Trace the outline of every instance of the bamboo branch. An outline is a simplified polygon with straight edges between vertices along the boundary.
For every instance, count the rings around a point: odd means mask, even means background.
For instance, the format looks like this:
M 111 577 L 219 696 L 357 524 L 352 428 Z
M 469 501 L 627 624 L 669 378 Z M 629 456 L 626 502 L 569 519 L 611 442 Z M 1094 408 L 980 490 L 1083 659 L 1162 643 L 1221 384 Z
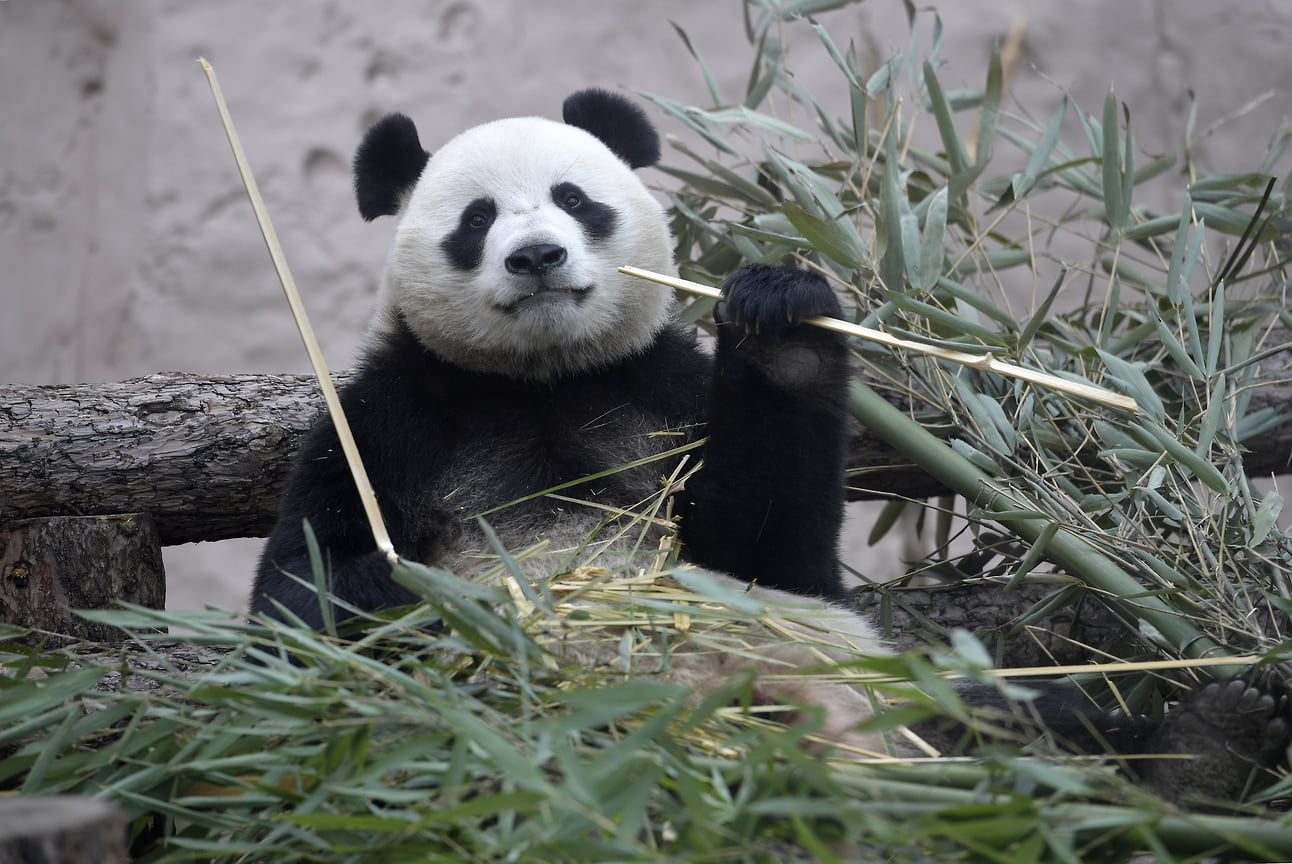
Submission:
M 1135 413 L 1139 412 L 1139 406 L 1133 398 L 1085 383 L 1071 381 L 1055 375 L 1000 361 L 992 355 L 957 351 L 897 337 L 887 333 L 829 317 L 808 318 L 806 323 L 892 347 L 913 351 L 973 368 L 1012 377 Z M 715 299 L 723 299 L 720 290 L 689 281 L 631 266 L 622 266 L 617 269 L 624 274 L 652 281 L 694 294 Z
M 320 386 L 377 546 L 393 564 L 398 558 L 383 519 L 373 490 L 314 334 L 264 203 L 235 129 L 212 66 L 202 57 L 199 62 L 206 75 L 241 177 L 253 208 L 256 218 Z

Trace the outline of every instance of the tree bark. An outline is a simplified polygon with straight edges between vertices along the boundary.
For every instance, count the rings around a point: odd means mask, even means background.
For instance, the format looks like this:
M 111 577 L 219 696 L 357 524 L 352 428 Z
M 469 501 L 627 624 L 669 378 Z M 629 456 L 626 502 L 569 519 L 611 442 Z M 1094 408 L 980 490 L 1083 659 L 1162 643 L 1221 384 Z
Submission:
M 40 516 L 151 512 L 164 545 L 266 535 L 272 529 L 291 461 L 304 435 L 325 407 L 315 377 L 304 375 L 250 375 L 215 377 L 168 373 L 110 383 L 69 386 L 11 386 L 0 388 L 0 521 Z M 894 450 L 858 428 L 852 443 L 852 467 L 866 469 L 857 498 L 877 498 L 883 489 L 897 489 L 914 496 L 939 494 L 941 487 L 917 469 L 903 464 Z M 349 378 L 345 372 L 333 375 L 338 387 Z
M 147 513 L 110 516 L 36 518 L 0 524 L 0 622 L 77 639 L 112 642 L 126 637 L 119 629 L 81 618 L 73 610 L 115 608 L 118 600 L 161 610 L 165 604 L 165 581 L 160 542 L 152 519 Z M 27 642 L 47 638 L 38 633 Z
M 163 545 L 267 534 L 272 527 L 291 460 L 309 426 L 322 409 L 322 397 L 312 376 L 289 375 L 199 376 L 169 373 L 105 384 L 48 387 L 14 386 L 0 389 L 0 521 L 41 516 L 147 512 L 153 515 Z
M 65 386 L 11 386 L 0 388 L 0 523 L 21 517 L 151 512 L 164 545 L 267 534 L 271 531 L 293 455 L 324 405 L 314 377 L 303 375 L 247 375 L 214 377 L 169 373 L 104 384 Z M 881 499 L 894 492 L 910 498 L 930 497 L 947 491 L 858 424 L 850 444 L 851 499 Z M 1292 447 L 1292 424 L 1281 424 L 1246 442 L 1245 469 L 1253 476 L 1287 473 Z M 1267 358 L 1249 410 L 1286 404 L 1292 393 L 1286 358 Z M 339 386 L 349 378 L 342 372 L 333 376 Z
M 0 864 L 83 864 L 88 861 L 106 864 L 125 864 L 129 860 L 127 852 L 127 819 L 121 808 L 104 799 L 69 796 L 29 797 L 10 796 L 0 798 Z

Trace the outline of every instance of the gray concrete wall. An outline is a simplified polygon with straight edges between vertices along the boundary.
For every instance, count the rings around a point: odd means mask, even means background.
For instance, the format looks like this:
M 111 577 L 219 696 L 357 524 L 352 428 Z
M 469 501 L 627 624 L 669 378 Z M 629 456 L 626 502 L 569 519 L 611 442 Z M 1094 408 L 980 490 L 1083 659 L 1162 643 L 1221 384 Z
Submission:
M 352 205 L 349 158 L 366 124 L 390 109 L 413 115 L 429 148 L 477 121 L 520 113 L 556 114 L 564 94 L 589 84 L 640 89 L 695 103 L 706 102 L 702 75 L 668 22 L 684 27 L 730 96 L 742 95 L 749 59 L 737 0 L 386 0 L 380 3 L 228 0 L 0 0 L 0 382 L 57 383 L 109 380 L 169 369 L 209 373 L 305 371 L 307 364 L 237 176 L 196 56 L 213 62 L 331 366 L 348 366 L 368 320 L 391 224 L 363 224 Z M 1085 110 L 1098 112 L 1109 84 L 1131 108 L 1142 151 L 1180 151 L 1190 91 L 1196 94 L 1199 129 L 1265 92 L 1274 95 L 1206 140 L 1196 153 L 1211 171 L 1250 170 L 1292 107 L 1285 83 L 1292 79 L 1292 3 L 1287 0 L 943 0 L 945 87 L 980 87 L 991 47 L 1020 15 L 1027 16 L 1026 51 L 1012 92 L 1037 117 L 1047 118 L 1066 89 Z M 209 601 L 236 607 L 244 600 L 258 541 L 168 549 L 172 605 L 191 607 Z M 840 45 L 853 39 L 880 60 L 909 43 L 904 14 L 898 0 L 873 1 L 821 17 Z M 808 27 L 785 28 L 796 69 L 827 102 L 834 68 Z M 896 571 L 897 547 L 870 552 L 854 541 L 848 557 L 873 572 Z M 1183 183 L 1177 175 L 1159 194 L 1169 200 Z

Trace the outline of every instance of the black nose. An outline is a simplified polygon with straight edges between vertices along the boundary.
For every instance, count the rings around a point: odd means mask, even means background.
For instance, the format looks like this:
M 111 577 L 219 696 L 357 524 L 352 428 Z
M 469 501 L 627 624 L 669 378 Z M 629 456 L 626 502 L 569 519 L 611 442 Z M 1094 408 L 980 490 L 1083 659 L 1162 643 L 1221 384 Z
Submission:
M 534 244 L 517 249 L 504 260 L 508 271 L 515 274 L 539 274 L 562 265 L 566 261 L 567 253 L 563 247 L 550 244 Z

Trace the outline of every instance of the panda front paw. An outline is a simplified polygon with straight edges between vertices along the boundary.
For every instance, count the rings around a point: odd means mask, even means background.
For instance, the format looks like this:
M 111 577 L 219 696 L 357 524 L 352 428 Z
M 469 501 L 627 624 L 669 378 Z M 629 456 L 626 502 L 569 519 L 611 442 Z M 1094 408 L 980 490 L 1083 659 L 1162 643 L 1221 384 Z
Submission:
M 756 264 L 740 268 L 728 278 L 722 287 L 724 300 L 714 312 L 720 324 L 730 323 L 753 335 L 772 335 L 816 316 L 841 316 L 841 307 L 829 285 L 820 276 L 797 268 Z
M 1287 705 L 1281 690 L 1268 688 L 1240 677 L 1224 682 L 1212 682 L 1196 690 L 1176 708 L 1170 710 L 1148 744 L 1146 752 L 1181 755 L 1189 758 L 1152 760 L 1144 772 L 1146 781 L 1165 798 L 1180 801 L 1196 798 L 1239 800 L 1247 790 L 1261 788 L 1272 777 L 1272 772 L 1284 759 L 1292 734 Z

